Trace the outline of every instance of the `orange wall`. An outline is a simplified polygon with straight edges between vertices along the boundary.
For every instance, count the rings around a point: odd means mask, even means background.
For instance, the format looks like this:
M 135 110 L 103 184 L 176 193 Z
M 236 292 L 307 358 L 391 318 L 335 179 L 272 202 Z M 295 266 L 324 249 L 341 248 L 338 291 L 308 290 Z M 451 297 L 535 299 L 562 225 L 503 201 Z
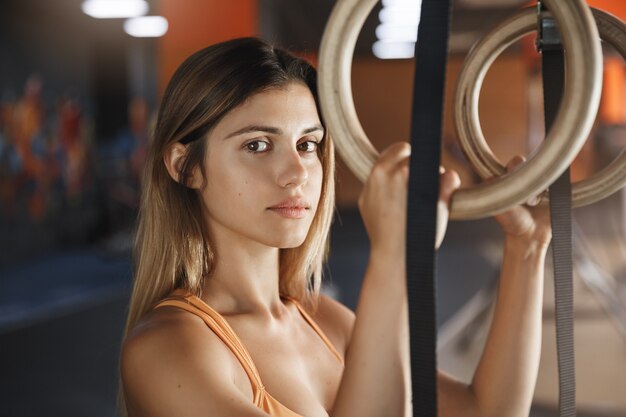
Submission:
M 622 20 L 626 20 L 626 1 L 622 0 L 587 0 L 587 4 L 593 7 L 603 10 L 612 14 L 618 17 Z
M 379 152 L 394 141 L 409 140 L 413 74 L 414 66 L 412 60 L 381 60 L 373 58 L 355 58 L 352 68 L 352 86 L 356 110 L 364 130 Z M 506 161 L 516 154 L 526 154 L 528 107 L 527 86 L 528 78 L 524 61 L 519 55 L 505 54 L 494 63 L 485 80 L 482 91 L 479 109 L 484 134 L 493 151 L 501 160 Z M 464 57 L 450 56 L 448 64 L 443 134 L 444 148 L 442 154 L 442 164 L 458 171 L 464 184 L 472 184 L 476 179 L 458 150 L 452 117 L 452 105 L 458 76 Z M 343 163 L 339 155 L 338 165 L 337 204 L 343 207 L 355 207 L 362 185 Z
M 604 77 L 602 98 L 600 112 L 603 121 L 610 124 L 623 124 L 626 120 L 626 93 L 625 89 L 626 83 L 626 72 L 622 57 L 615 57 L 611 56 L 604 59 Z
M 258 0 L 159 0 L 159 8 L 158 13 L 165 17 L 169 23 L 168 33 L 158 40 L 158 56 L 160 72 L 159 79 L 161 93 L 176 69 L 187 56 L 202 48 L 215 43 L 238 37 L 249 36 L 256 36 L 258 32 Z
M 600 110 L 600 116 L 603 121 L 609 123 L 624 123 L 626 120 L 626 109 L 625 82 L 626 76 L 622 57 L 618 55 L 614 56 L 605 57 L 604 64 L 604 74 L 603 95 Z M 626 22 L 626 0 L 586 0 L 590 6 L 603 10 L 612 14 Z

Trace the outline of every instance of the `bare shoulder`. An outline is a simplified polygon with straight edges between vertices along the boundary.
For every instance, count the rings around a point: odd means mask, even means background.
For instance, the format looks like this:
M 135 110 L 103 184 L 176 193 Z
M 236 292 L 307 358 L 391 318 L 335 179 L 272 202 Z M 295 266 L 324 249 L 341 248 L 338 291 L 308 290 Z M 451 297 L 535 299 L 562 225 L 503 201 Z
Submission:
M 318 324 L 334 345 L 340 352 L 345 352 L 349 344 L 355 319 L 355 314 L 348 308 L 337 300 L 325 295 L 320 295 L 318 307 L 313 316 Z
M 231 406 L 251 407 L 252 403 L 242 391 L 236 388 L 233 382 L 236 363 L 232 354 L 216 335 L 209 329 L 199 317 L 171 307 L 164 307 L 150 312 L 129 333 L 122 346 L 121 359 L 121 374 L 127 405 L 132 411 L 132 415 L 143 416 L 164 416 L 168 415 L 193 416 L 206 414 L 207 410 L 213 410 L 213 415 L 225 415 L 232 410 Z
M 134 328 L 130 330 L 122 345 L 122 369 L 132 371 L 136 363 L 152 360 L 154 356 L 176 358 L 181 354 L 186 355 L 191 354 L 195 356 L 210 350 L 214 354 L 219 354 L 220 350 L 217 336 L 208 331 L 203 321 L 195 315 L 170 307 L 165 307 L 151 311 L 142 318 Z M 158 367 L 164 367 L 169 365 L 163 364 Z
M 199 348 L 201 351 L 210 350 L 213 345 L 217 348 L 216 337 L 212 338 L 205 325 L 199 317 L 171 307 L 165 307 L 152 311 L 142 318 L 136 326 L 130 330 L 122 346 L 122 366 L 127 365 L 131 371 L 135 362 L 141 362 L 151 360 L 155 355 L 175 358 L 182 354 L 197 354 Z M 220 349 L 212 349 L 218 353 Z M 164 364 L 160 366 L 168 366 Z
M 178 388 L 187 377 L 200 378 L 189 364 L 194 363 L 200 366 L 196 368 L 198 373 L 207 368 L 219 367 L 218 372 L 231 372 L 230 361 L 224 348 L 219 345 L 216 335 L 210 335 L 200 318 L 171 307 L 163 307 L 148 313 L 129 333 L 123 343 L 121 355 L 121 373 L 126 395 L 133 402 L 143 402 L 147 392 L 152 397 L 166 396 L 166 391 Z M 216 360 L 221 357 L 227 360 Z

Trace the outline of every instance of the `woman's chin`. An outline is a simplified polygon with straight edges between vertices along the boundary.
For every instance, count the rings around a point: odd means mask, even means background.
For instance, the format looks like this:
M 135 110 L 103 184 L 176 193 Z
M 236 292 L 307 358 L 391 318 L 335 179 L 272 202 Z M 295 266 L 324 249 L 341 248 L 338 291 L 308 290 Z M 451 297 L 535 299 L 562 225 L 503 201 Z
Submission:
M 268 242 L 268 245 L 274 247 L 281 249 L 286 249 L 295 248 L 300 246 L 304 243 L 306 239 L 306 235 L 299 236 L 295 236 L 286 236 L 281 239 L 273 239 L 272 242 Z
M 294 248 L 302 245 L 306 240 L 310 225 L 305 227 L 275 228 L 271 231 L 271 235 L 266 242 L 270 246 L 282 249 Z
M 304 243 L 305 239 L 303 237 L 303 239 L 295 241 L 285 242 L 285 243 L 278 246 L 280 249 L 290 249 L 299 247 Z

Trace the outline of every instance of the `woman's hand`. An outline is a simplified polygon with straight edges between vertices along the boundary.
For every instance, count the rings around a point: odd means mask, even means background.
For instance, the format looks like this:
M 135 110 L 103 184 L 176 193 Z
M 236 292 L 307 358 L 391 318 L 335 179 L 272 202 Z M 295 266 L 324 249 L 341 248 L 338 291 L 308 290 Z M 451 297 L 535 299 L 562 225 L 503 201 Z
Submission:
M 395 253 L 405 254 L 406 230 L 407 195 L 409 168 L 410 145 L 406 142 L 399 142 L 393 144 L 381 153 L 370 174 L 358 201 L 360 211 L 370 240 L 372 251 L 381 251 L 388 254 Z M 448 219 L 450 195 L 460 186 L 460 179 L 454 170 L 446 171 L 440 167 L 440 193 L 438 205 L 438 219 L 436 245 L 437 249 L 444 237 Z
M 538 243 L 546 248 L 550 243 L 552 234 L 550 220 L 550 212 L 548 206 L 531 206 L 525 205 L 515 207 L 494 217 L 501 227 L 507 239 L 512 239 L 528 243 Z M 511 171 L 525 160 L 523 157 L 515 156 L 507 165 L 507 171 Z
M 454 192 L 460 187 L 461 183 L 460 178 L 456 171 L 452 170 L 447 170 L 442 166 L 440 166 L 440 183 L 439 196 L 437 208 L 437 228 L 435 248 L 439 249 L 445 235 L 449 218 L 450 200 Z
M 404 237 L 406 226 L 407 185 L 409 168 L 410 144 L 405 141 L 393 144 L 383 151 L 373 167 L 358 200 L 358 204 L 365 227 L 369 237 L 372 251 L 383 250 L 388 253 L 405 253 Z

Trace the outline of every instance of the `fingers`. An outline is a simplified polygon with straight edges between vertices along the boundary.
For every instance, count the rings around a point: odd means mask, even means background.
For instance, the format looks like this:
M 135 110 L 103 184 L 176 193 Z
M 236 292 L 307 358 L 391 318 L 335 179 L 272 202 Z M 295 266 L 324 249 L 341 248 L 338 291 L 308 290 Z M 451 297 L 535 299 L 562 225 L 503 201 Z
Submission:
M 411 145 L 407 142 L 396 142 L 384 150 L 375 164 L 384 170 L 390 170 L 394 168 L 401 163 L 408 164 L 408 159 L 411 153 Z
M 359 206 L 362 207 L 369 195 L 377 195 L 394 191 L 388 187 L 394 185 L 393 189 L 400 187 L 406 188 L 406 184 L 408 179 L 408 164 L 411 148 L 409 142 L 396 142 L 388 147 L 382 152 L 372 168 L 359 199 Z
M 440 200 L 448 201 L 453 193 L 455 191 L 460 187 L 461 183 L 460 177 L 456 171 L 452 170 L 446 170 L 444 166 L 440 166 L 439 170 L 440 174 Z
M 518 155 L 511 159 L 507 165 L 507 172 L 510 172 L 520 165 L 526 161 L 525 157 Z M 541 194 L 534 196 L 529 197 L 525 204 L 532 207 L 537 206 L 541 201 L 543 192 Z
M 398 142 L 391 145 L 383 151 L 373 167 L 369 177 L 367 183 L 372 183 L 389 184 L 393 183 L 401 187 L 406 187 L 408 183 L 409 161 L 411 150 L 410 144 L 406 142 Z
M 526 161 L 526 158 L 520 155 L 516 155 L 510 160 L 506 166 L 507 173 L 511 171 Z
M 507 172 L 510 172 L 526 161 L 525 157 L 518 155 L 516 155 L 509 161 L 506 167 Z M 525 204 L 532 207 L 537 206 L 541 202 L 543 193 L 535 196 L 531 196 L 526 202 Z
M 374 167 L 374 171 L 389 173 L 398 172 L 403 172 L 408 179 L 409 158 L 411 154 L 411 147 L 409 143 L 405 142 L 396 142 L 384 150 L 381 154 Z M 453 192 L 457 190 L 461 184 L 460 178 L 457 172 L 453 170 L 447 170 L 444 166 L 439 166 L 440 180 L 440 199 L 448 201 Z M 519 164 L 524 160 L 519 161 L 515 160 L 512 163 Z
M 435 244 L 435 249 L 439 248 L 442 242 L 446 232 L 449 215 L 449 209 L 450 199 L 454 191 L 460 187 L 461 183 L 459 176 L 454 170 L 447 170 L 441 165 L 439 169 L 440 175 L 439 197 L 437 205 L 437 228 Z
M 371 248 L 384 248 L 392 253 L 400 253 L 405 249 L 407 197 L 408 171 L 408 164 L 410 153 L 410 146 L 406 141 L 393 144 L 383 151 L 373 167 L 359 198 L 359 208 L 370 240 Z
M 380 158 L 381 161 L 388 160 L 399 159 L 404 158 L 409 156 L 411 152 L 411 145 L 407 142 L 402 141 L 394 143 L 388 147 L 381 153 Z

